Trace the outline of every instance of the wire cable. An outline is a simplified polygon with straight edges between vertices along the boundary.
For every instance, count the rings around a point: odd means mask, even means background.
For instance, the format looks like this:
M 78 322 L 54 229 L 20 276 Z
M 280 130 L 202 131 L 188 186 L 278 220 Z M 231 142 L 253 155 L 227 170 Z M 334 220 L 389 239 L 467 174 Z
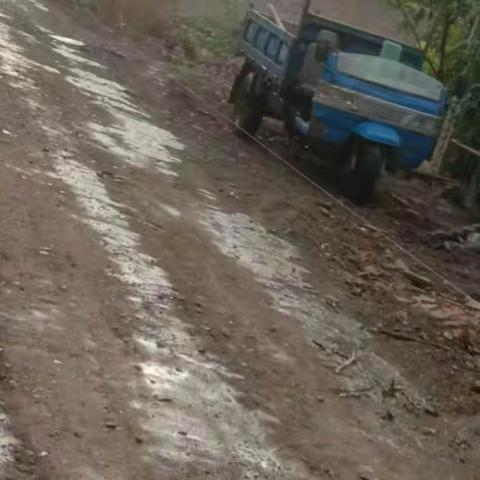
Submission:
M 233 120 L 211 104 L 208 100 L 185 85 L 182 85 L 188 93 L 207 107 L 207 111 L 214 117 L 221 119 L 235 129 L 240 131 L 258 145 L 270 155 L 274 157 L 300 177 L 331 200 L 334 203 L 357 219 L 362 224 L 377 232 L 379 236 L 395 247 L 399 251 L 422 267 L 433 275 L 452 290 L 463 297 L 469 302 L 476 302 L 465 290 L 458 286 L 435 268 L 431 266 L 415 254 L 411 252 L 389 235 L 379 228 L 374 225 L 366 218 L 346 204 L 345 202 L 331 193 L 314 180 L 307 175 L 281 155 L 275 151 L 256 137 L 250 134 L 236 124 Z M 213 108 L 214 114 L 211 113 Z

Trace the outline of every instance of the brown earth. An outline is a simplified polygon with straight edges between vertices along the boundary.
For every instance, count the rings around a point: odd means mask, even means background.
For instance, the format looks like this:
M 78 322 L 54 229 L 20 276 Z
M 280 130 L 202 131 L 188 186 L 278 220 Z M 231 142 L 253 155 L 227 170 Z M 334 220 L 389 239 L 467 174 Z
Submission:
M 207 60 L 190 68 L 172 43 L 97 26 L 86 27 L 56 1 L 13 0 L 2 3 L 0 25 L 2 89 L 0 187 L 0 300 L 1 378 L 0 477 L 11 480 L 41 479 L 124 480 L 230 478 L 289 479 L 477 479 L 479 470 L 478 309 L 398 250 L 385 234 L 477 296 L 478 256 L 472 252 L 433 250 L 428 240 L 432 230 L 470 221 L 442 199 L 445 183 L 419 177 L 387 180 L 376 206 L 347 211 L 253 143 L 238 136 L 220 113 L 230 111 L 222 102 L 237 63 Z M 260 137 L 328 191 L 338 195 L 335 178 L 306 161 L 304 153 L 265 128 Z M 354 214 L 366 216 L 377 228 L 366 226 Z

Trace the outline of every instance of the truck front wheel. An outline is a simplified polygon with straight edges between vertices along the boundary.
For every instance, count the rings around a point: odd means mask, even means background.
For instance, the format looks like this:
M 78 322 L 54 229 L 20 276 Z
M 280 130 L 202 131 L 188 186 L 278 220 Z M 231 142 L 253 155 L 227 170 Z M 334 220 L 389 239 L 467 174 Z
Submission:
M 350 194 L 354 201 L 360 204 L 365 204 L 372 200 L 377 184 L 385 169 L 386 161 L 386 157 L 384 149 L 381 145 L 363 140 L 358 140 L 357 144 L 354 150 L 353 170 L 351 174 L 350 189 Z
M 239 130 L 252 136 L 256 134 L 260 127 L 262 121 L 264 108 L 264 100 L 260 95 L 249 92 L 249 86 L 251 90 L 252 78 L 246 77 L 237 91 L 233 100 L 234 102 L 234 123 Z

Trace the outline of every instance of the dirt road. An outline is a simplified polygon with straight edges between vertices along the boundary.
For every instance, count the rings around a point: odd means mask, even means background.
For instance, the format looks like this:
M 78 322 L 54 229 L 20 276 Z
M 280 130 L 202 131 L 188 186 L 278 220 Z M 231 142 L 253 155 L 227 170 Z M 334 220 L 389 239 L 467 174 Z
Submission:
M 230 127 L 196 105 L 176 84 L 171 65 L 163 62 L 156 44 L 139 46 L 109 30 L 82 28 L 56 1 L 4 0 L 0 1 L 1 148 L 0 177 L 0 353 L 0 478 L 9 480 L 326 479 L 478 479 L 480 422 L 476 416 L 457 411 L 450 396 L 477 402 L 467 383 L 448 384 L 449 374 L 475 381 L 475 365 L 465 374 L 460 356 L 421 344 L 398 344 L 373 334 L 370 327 L 403 311 L 391 303 L 361 310 L 338 274 L 342 260 L 322 254 L 294 227 L 306 208 L 319 200 L 316 192 L 231 131 Z M 318 224 L 317 240 L 324 253 L 339 234 L 354 239 L 348 218 L 340 215 L 333 221 Z

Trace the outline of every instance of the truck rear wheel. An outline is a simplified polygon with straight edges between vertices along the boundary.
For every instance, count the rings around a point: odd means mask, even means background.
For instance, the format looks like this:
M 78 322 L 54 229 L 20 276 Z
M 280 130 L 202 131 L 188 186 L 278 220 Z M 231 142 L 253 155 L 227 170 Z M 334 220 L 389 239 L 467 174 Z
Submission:
M 354 166 L 350 181 L 351 189 L 350 193 L 354 201 L 360 204 L 365 204 L 372 200 L 378 181 L 382 175 L 386 164 L 386 159 L 383 147 L 377 144 L 363 140 L 359 140 L 357 144 L 355 150 Z
M 260 128 L 263 116 L 264 106 L 264 101 L 260 95 L 256 95 L 248 92 L 247 88 L 248 82 L 251 84 L 252 80 L 246 77 L 236 93 L 234 100 L 234 120 L 235 124 L 239 130 L 252 136 L 254 136 Z

